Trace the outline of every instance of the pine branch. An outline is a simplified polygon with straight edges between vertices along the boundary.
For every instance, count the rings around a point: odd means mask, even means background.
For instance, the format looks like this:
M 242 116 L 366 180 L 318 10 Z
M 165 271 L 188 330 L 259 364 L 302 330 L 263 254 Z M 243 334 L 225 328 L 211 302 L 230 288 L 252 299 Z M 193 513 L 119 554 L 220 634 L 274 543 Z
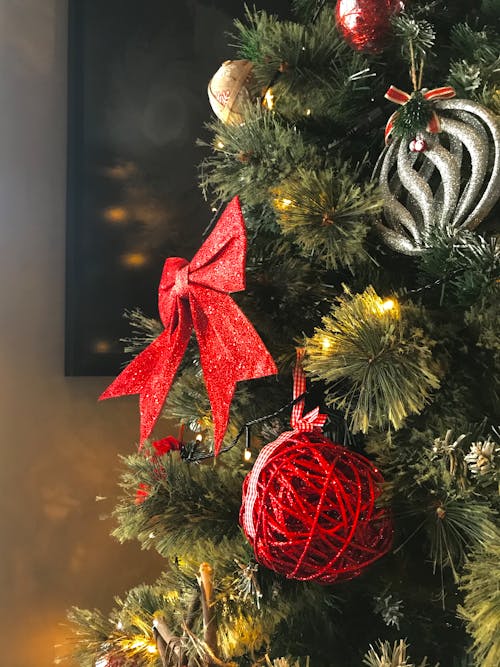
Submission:
M 219 200 L 227 201 L 239 194 L 244 205 L 259 205 L 269 201 L 271 190 L 303 163 L 311 165 L 319 164 L 319 157 L 314 146 L 306 143 L 299 132 L 291 126 L 282 122 L 277 115 L 258 108 L 249 108 L 245 116 L 245 123 L 241 125 L 225 125 L 216 121 L 206 126 L 215 136 L 212 155 L 204 160 L 200 168 L 200 182 L 205 193 L 212 189 Z
M 370 649 L 363 659 L 363 664 L 369 667 L 417 667 L 412 663 L 408 662 L 407 654 L 408 646 L 405 640 L 400 640 L 391 646 L 389 642 L 385 642 L 379 641 L 376 647 L 370 646 Z M 419 667 L 424 667 L 428 666 L 426 657 L 419 665 Z
M 464 605 L 459 607 L 460 616 L 467 622 L 467 630 L 473 639 L 473 651 L 477 664 L 483 667 L 496 667 L 500 662 L 500 626 L 498 622 L 500 615 L 500 589 L 498 583 L 500 579 L 500 533 L 497 529 L 495 537 L 482 547 L 475 550 L 467 566 L 467 571 L 462 580 L 462 588 L 465 592 Z
M 278 221 L 283 231 L 291 236 L 302 249 L 305 256 L 315 257 L 328 268 L 348 267 L 352 269 L 354 265 L 367 260 L 368 256 L 364 243 L 370 218 L 377 215 L 382 210 L 382 200 L 374 183 L 360 184 L 358 180 L 360 168 L 347 162 L 339 163 L 335 167 L 324 170 L 312 170 L 300 169 L 290 178 L 284 181 L 275 190 L 274 204 L 278 215 Z
M 315 335 L 306 341 L 307 356 L 304 368 L 312 374 L 312 379 L 326 382 L 326 402 L 344 411 L 345 416 L 354 432 L 367 432 L 370 427 L 385 427 L 390 423 L 398 430 L 407 416 L 421 411 L 429 400 L 431 391 L 439 387 L 436 364 L 432 359 L 431 350 L 433 343 L 415 323 L 422 315 L 408 303 L 401 307 L 394 299 L 383 301 L 370 286 L 363 294 L 353 295 L 346 290 L 346 297 L 339 297 L 329 316 L 323 318 L 323 326 L 316 329 Z

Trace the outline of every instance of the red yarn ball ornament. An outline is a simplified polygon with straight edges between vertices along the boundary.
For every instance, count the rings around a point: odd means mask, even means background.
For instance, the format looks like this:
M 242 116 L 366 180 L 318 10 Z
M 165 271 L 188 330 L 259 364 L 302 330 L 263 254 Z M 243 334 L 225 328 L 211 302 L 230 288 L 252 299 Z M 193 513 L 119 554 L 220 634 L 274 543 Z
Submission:
M 293 432 L 284 434 L 276 441 L 264 447 L 244 482 L 240 522 L 249 541 L 253 547 L 257 561 L 272 570 L 292 579 L 317 581 L 323 585 L 356 577 L 369 565 L 389 551 L 392 543 L 392 522 L 387 511 L 375 505 L 381 491 L 382 476 L 372 463 L 364 457 L 330 441 L 317 430 L 311 433 Z
M 404 8 L 404 3 L 400 0 L 338 0 L 335 12 L 337 26 L 346 42 L 356 50 L 374 54 L 383 51 L 391 37 L 391 25 L 390 20 L 393 15 L 398 13 Z

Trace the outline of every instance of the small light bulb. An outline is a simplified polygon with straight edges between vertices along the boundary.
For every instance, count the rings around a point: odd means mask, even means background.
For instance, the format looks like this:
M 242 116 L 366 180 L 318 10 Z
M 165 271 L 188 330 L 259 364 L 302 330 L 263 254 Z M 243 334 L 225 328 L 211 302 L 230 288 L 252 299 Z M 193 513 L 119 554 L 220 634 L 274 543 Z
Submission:
M 196 442 L 202 442 L 203 438 L 203 436 L 200 432 L 199 434 L 197 434 L 195 438 Z
M 151 644 L 150 643 L 147 647 L 147 649 L 148 653 L 153 654 L 157 652 L 157 649 L 155 645 Z
M 393 309 L 395 307 L 395 303 L 392 299 L 388 299 L 378 305 L 381 312 L 386 312 Z
M 148 539 L 153 539 L 155 538 L 155 534 L 154 532 L 150 532 L 148 536 L 150 538 Z
M 246 461 L 250 461 L 252 457 L 252 454 L 250 450 L 249 449 L 245 449 L 244 452 L 244 460 Z
M 329 338 L 327 337 L 323 337 L 322 342 L 322 346 L 323 350 L 327 350 L 330 349 L 331 345 L 331 342 Z
M 283 198 L 281 204 L 282 202 L 282 206 L 286 208 L 287 207 L 292 203 L 292 200 L 287 198 Z
M 121 620 L 119 620 L 116 625 L 116 626 L 118 630 L 122 630 L 124 626 L 123 625 L 123 624 Z
M 311 114 L 312 113 L 310 108 L 309 107 L 306 111 L 306 116 L 310 116 Z
M 270 110 L 272 110 L 274 106 L 274 96 L 270 87 L 266 92 L 265 96 L 264 97 L 264 105 Z
M 224 149 L 225 146 L 222 141 L 218 141 L 217 144 L 217 148 L 222 149 L 220 150 Z

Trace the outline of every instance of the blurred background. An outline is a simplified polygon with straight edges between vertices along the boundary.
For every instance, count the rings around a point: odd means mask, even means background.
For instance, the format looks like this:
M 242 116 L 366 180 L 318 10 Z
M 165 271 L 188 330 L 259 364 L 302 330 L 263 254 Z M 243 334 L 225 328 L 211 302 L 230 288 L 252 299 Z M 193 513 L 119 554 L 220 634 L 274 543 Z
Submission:
M 163 564 L 157 553 L 142 552 L 136 543 L 120 545 L 109 536 L 113 522 L 103 519 L 116 504 L 120 454 L 132 453 L 138 433 L 137 396 L 98 404 L 97 398 L 112 378 L 106 377 L 64 377 L 66 227 L 68 0 L 0 0 L 0 448 L 1 509 L 0 514 L 0 667 L 50 667 L 58 653 L 54 646 L 64 641 L 66 610 L 72 605 L 109 610 L 115 597 L 135 585 L 155 581 Z M 230 0 L 180 0 L 181 14 L 186 7 L 204 17 L 226 7 L 218 38 L 208 30 L 203 43 L 220 44 L 221 60 L 227 52 L 226 28 L 230 27 L 233 10 L 243 14 L 243 2 L 234 8 Z M 207 74 L 200 93 L 206 104 L 202 119 L 207 121 L 211 112 L 206 96 Z M 111 37 L 120 24 L 120 11 L 113 17 L 106 24 Z M 190 178 L 196 180 L 196 163 L 184 160 Z M 273 8 L 285 0 L 263 0 L 262 6 Z M 73 0 L 95 8 L 99 0 Z M 197 133 L 183 138 L 188 144 L 195 141 Z M 215 72 L 214 64 L 203 64 Z
M 0 381 L 1 510 L 0 623 L 2 667 L 47 667 L 53 664 L 56 645 L 64 636 L 65 609 L 71 605 L 109 607 L 113 597 L 139 581 L 153 581 L 162 563 L 153 553 L 141 553 L 136 544 L 120 545 L 109 537 L 111 522 L 99 520 L 112 508 L 117 489 L 118 453 L 131 451 L 137 431 L 137 407 L 134 398 L 97 405 L 96 398 L 109 380 L 105 378 L 64 378 L 65 210 L 66 182 L 66 82 L 67 6 L 65 0 L 0 0 L 0 314 Z M 108 498 L 96 503 L 96 495 Z

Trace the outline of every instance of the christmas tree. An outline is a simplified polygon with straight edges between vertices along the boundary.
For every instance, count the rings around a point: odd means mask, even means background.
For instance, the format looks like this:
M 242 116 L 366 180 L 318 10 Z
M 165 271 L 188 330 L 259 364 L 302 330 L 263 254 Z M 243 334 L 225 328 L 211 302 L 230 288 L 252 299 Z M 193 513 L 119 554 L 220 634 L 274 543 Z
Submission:
M 69 614 L 74 632 L 69 657 L 82 667 L 133 666 L 407 667 L 421 665 L 496 667 L 500 662 L 499 398 L 500 356 L 499 317 L 500 254 L 495 234 L 500 190 L 500 2 L 400 2 L 389 0 L 293 0 L 293 21 L 251 9 L 234 27 L 235 60 L 224 64 L 209 84 L 209 97 L 218 119 L 210 123 L 211 151 L 200 167 L 201 186 L 216 212 L 203 247 L 190 263 L 169 259 L 160 286 L 160 322 L 137 311 L 129 315 L 134 332 L 127 348 L 138 356 L 105 395 L 141 393 L 142 436 L 139 452 L 123 458 L 122 497 L 114 512 L 114 536 L 121 541 L 135 539 L 165 557 L 165 572 L 154 585 L 139 585 L 117 602 L 111 614 L 74 608 Z M 181 434 L 155 440 L 150 432 L 159 414 L 182 425 Z M 244 234 L 237 196 L 246 226 L 246 288 L 235 271 L 245 258 Z M 216 267 L 207 279 L 207 261 Z

